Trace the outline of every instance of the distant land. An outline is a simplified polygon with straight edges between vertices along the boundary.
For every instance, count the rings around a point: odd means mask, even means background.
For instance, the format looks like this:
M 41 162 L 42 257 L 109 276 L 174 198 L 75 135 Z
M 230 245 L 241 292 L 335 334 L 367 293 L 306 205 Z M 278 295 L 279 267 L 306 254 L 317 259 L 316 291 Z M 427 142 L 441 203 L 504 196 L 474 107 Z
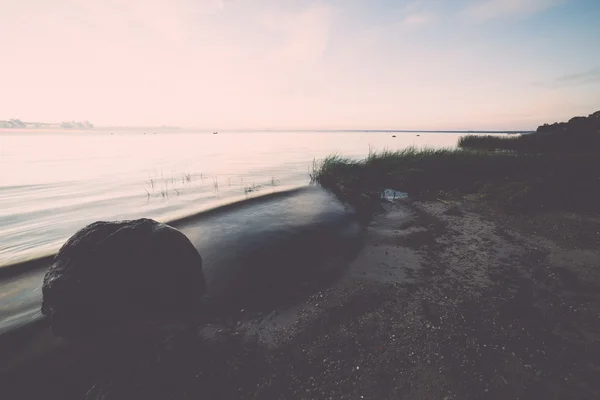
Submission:
M 22 121 L 19 119 L 10 119 L 8 120 L 0 120 L 0 128 L 19 129 L 79 129 L 84 130 L 89 129 L 93 129 L 94 125 L 88 121 L 65 121 L 58 123 L 29 122 Z
M 65 121 L 58 123 L 32 122 L 21 121 L 20 119 L 10 119 L 8 120 L 0 120 L 0 129 L 63 129 L 86 130 L 95 129 L 106 130 L 153 131 L 163 131 L 167 130 L 176 131 L 180 130 L 191 131 L 216 131 L 213 129 L 181 128 L 183 127 L 162 125 L 157 127 L 107 126 L 96 127 L 88 121 Z M 408 129 L 232 129 L 234 130 L 226 129 L 221 132 L 271 132 L 275 131 L 284 132 L 361 132 L 384 133 L 459 133 L 518 134 L 532 133 L 535 130 L 420 130 L 416 129 L 412 130 Z

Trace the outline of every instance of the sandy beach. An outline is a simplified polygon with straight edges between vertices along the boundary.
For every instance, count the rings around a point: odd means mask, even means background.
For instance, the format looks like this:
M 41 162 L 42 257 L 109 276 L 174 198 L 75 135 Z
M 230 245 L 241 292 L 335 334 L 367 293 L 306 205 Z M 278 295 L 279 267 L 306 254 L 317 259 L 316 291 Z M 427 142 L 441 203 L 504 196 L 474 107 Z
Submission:
M 561 399 L 568 398 L 591 399 L 600 397 L 600 386 L 596 379 L 599 369 L 600 336 L 598 287 L 600 283 L 599 218 L 556 213 L 528 218 L 503 214 L 473 202 L 462 201 L 453 203 L 425 202 L 397 204 L 371 224 L 366 245 L 343 279 L 333 288 L 311 298 L 294 330 L 268 360 L 266 373 L 255 389 L 240 397 L 271 398 L 322 398 L 499 399 Z M 403 216 L 402 209 L 413 218 Z
M 600 23 L 600 0 L 226 1 L 90 1 L 0 2 L 2 58 L 0 109 L 0 400 L 338 400 L 600 400 Z
M 355 260 L 326 289 L 305 289 L 307 298 L 265 315 L 247 315 L 242 309 L 236 318 L 205 323 L 173 335 L 142 357 L 133 348 L 130 367 L 103 369 L 110 361 L 51 369 L 40 365 L 38 371 L 29 371 L 29 379 L 36 377 L 40 385 L 30 390 L 16 377 L 12 378 L 13 388 L 26 398 L 30 391 L 59 394 L 68 398 L 107 399 L 120 398 L 195 398 L 202 395 L 210 398 L 361 399 L 510 399 L 594 399 L 600 396 L 598 379 L 600 352 L 600 218 L 559 212 L 528 217 L 507 214 L 475 201 L 465 200 L 450 202 L 397 202 L 384 204 L 386 211 L 376 216 L 368 228 L 364 246 Z

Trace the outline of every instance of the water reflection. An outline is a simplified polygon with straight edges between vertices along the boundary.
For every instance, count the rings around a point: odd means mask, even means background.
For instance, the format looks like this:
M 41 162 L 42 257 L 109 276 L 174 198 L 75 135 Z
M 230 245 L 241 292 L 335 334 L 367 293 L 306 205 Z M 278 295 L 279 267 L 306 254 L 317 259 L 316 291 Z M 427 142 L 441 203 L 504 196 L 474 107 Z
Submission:
M 307 184 L 312 161 L 334 152 L 357 157 L 366 156 L 370 147 L 396 149 L 414 145 L 419 146 L 450 147 L 455 145 L 459 134 L 397 134 L 396 139 L 383 132 L 221 132 L 217 136 L 209 132 L 160 133 L 145 136 L 142 132 L 116 132 L 90 131 L 79 133 L 14 133 L 0 132 L 0 253 L 0 266 L 56 251 L 60 244 L 75 231 L 96 220 L 148 217 L 165 220 L 235 200 Z
M 245 309 L 262 309 L 281 306 L 301 283 L 321 282 L 335 274 L 358 249 L 362 231 L 353 212 L 342 205 L 330 194 L 315 186 L 248 201 L 172 223 L 187 236 L 202 255 L 206 280 L 209 309 L 220 315 Z M 0 333 L 18 324 L 27 323 L 38 317 L 38 312 L 41 301 L 41 284 L 47 265 L 45 268 L 0 282 Z

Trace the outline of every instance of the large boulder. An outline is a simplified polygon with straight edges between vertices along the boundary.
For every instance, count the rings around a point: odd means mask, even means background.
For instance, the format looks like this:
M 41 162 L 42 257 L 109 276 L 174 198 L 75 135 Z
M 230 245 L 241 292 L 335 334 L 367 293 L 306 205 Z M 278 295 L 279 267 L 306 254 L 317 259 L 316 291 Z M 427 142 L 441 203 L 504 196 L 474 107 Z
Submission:
M 136 321 L 182 321 L 195 314 L 206 289 L 202 268 L 202 257 L 183 233 L 169 226 L 150 219 L 139 219 L 114 222 L 95 222 L 78 231 L 61 247 L 44 279 L 42 313 L 49 317 L 53 333 L 64 338 L 83 338 L 102 334 L 119 327 L 129 325 Z

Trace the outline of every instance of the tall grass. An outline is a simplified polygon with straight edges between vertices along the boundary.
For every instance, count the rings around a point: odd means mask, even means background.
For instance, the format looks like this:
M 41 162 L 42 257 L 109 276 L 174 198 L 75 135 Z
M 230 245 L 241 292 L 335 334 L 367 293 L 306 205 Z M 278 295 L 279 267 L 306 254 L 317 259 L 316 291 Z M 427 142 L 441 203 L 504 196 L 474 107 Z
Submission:
M 244 186 L 244 194 L 247 196 L 251 193 L 258 191 L 261 187 L 261 185 L 257 185 L 256 183 L 251 184 L 253 185 Z
M 485 136 L 473 135 L 464 136 L 459 139 L 458 147 L 466 149 L 491 150 L 506 150 L 529 154 L 550 153 L 587 153 L 600 151 L 600 129 L 592 127 L 561 131 L 539 132 L 514 136 L 495 136 L 489 135 Z
M 311 181 L 331 190 L 342 199 L 360 206 L 367 200 L 372 202 L 378 198 L 383 189 L 388 188 L 406 192 L 413 198 L 434 198 L 458 196 L 474 193 L 508 207 L 524 209 L 559 208 L 596 211 L 600 198 L 600 111 L 585 117 L 576 117 L 566 122 L 540 126 L 535 133 L 513 136 L 482 136 L 468 135 L 459 140 L 458 149 L 420 150 L 409 148 L 404 150 L 376 152 L 369 148 L 369 154 L 364 160 L 356 160 L 338 155 L 332 155 L 313 165 Z
M 432 149 L 418 150 L 411 148 L 397 151 L 372 152 L 364 160 L 356 160 L 338 155 L 329 156 L 314 165 L 311 180 L 330 190 L 343 200 L 360 207 L 377 200 L 384 188 L 407 192 L 411 198 L 431 199 L 457 197 L 467 194 L 476 193 L 483 197 L 510 208 L 528 209 L 545 207 L 576 208 L 594 209 L 600 198 L 600 160 L 593 154 L 552 154 L 526 155 L 515 153 L 454 149 Z
M 563 153 L 567 152 L 588 153 L 595 151 L 600 151 L 600 110 L 586 117 L 575 117 L 566 122 L 550 124 L 545 124 L 539 127 L 536 132 L 515 137 L 483 136 L 466 136 L 460 139 L 458 146 L 464 148 L 490 150 L 508 150 L 531 154 L 548 153 Z
M 522 146 L 522 140 L 520 136 L 509 136 L 477 135 L 469 135 L 459 138 L 458 147 L 468 149 L 491 150 L 506 150 L 515 151 Z

